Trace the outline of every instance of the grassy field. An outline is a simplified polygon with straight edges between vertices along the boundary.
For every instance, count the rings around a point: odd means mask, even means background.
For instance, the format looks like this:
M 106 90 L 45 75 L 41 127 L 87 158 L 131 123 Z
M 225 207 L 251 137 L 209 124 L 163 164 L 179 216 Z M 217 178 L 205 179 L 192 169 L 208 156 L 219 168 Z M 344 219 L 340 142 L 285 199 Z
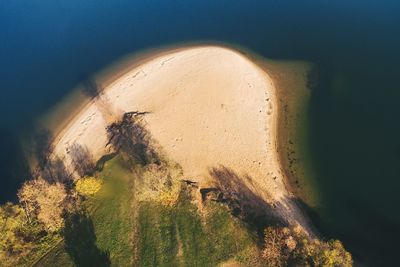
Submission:
M 193 202 L 191 190 L 183 186 L 177 201 L 174 205 L 165 205 L 161 202 L 153 199 L 137 201 L 135 197 L 135 180 L 141 172 L 135 172 L 136 176 L 122 166 L 120 159 L 116 157 L 106 163 L 103 170 L 98 176 L 104 180 L 102 188 L 93 196 L 82 202 L 86 212 L 67 219 L 64 241 L 39 261 L 35 266 L 216 266 L 220 263 L 230 260 L 246 263 L 251 254 L 256 248 L 254 237 L 238 219 L 234 218 L 223 204 L 211 202 L 205 204 L 201 212 Z
M 216 203 L 209 203 L 204 207 L 202 215 L 191 201 L 189 194 L 186 190 L 182 190 L 177 204 L 171 207 L 152 202 L 144 202 L 140 204 L 139 221 L 139 259 L 138 266 L 216 266 L 220 263 L 235 258 L 248 249 L 254 246 L 253 238 L 239 221 L 231 216 L 225 207 Z
M 108 161 L 99 176 L 104 182 L 102 188 L 93 196 L 84 201 L 83 205 L 87 213 L 78 218 L 73 219 L 79 223 L 75 223 L 73 228 L 69 230 L 62 243 L 35 265 L 38 266 L 72 266 L 85 266 L 86 263 L 105 262 L 98 266 L 104 265 L 123 266 L 132 266 L 132 241 L 133 221 L 130 214 L 132 207 L 131 208 L 132 189 L 131 182 L 134 175 L 121 165 L 118 158 L 115 159 Z

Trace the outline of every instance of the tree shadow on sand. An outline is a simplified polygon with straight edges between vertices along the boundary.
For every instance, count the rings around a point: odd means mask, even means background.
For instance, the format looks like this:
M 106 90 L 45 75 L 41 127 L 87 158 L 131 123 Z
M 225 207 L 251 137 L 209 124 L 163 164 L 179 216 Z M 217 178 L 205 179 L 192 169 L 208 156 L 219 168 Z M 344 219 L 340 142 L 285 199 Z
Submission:
M 34 132 L 32 138 L 32 150 L 33 156 L 36 160 L 37 164 L 36 168 L 33 171 L 31 176 L 34 178 L 39 176 L 41 177 L 50 183 L 58 182 L 63 183 L 67 182 L 71 179 L 71 175 L 68 171 L 62 159 L 61 159 L 53 154 L 54 149 L 53 144 L 53 135 L 50 130 L 41 127 L 37 127 Z
M 243 221 L 253 230 L 257 232 L 258 236 L 262 239 L 264 230 L 267 226 L 288 226 L 291 222 L 287 215 L 291 213 L 298 212 L 298 218 L 310 225 L 307 213 L 303 203 L 296 198 L 288 197 L 278 202 L 270 203 L 267 202 L 251 188 L 257 188 L 252 178 L 248 175 L 240 176 L 231 169 L 224 166 L 210 168 L 209 173 L 217 185 L 215 188 L 204 188 L 200 189 L 203 200 L 209 198 L 209 193 L 213 192 L 212 200 L 227 204 L 232 214 Z
M 70 181 L 71 179 L 71 175 L 67 169 L 63 161 L 58 157 L 53 157 L 55 158 L 48 159 L 48 160 L 44 168 L 40 171 L 40 176 L 48 182 L 51 183 L 66 183 Z
M 68 152 L 71 158 L 74 169 L 80 177 L 85 177 L 83 176 L 91 175 L 95 172 L 96 168 L 96 164 L 93 156 L 90 152 L 87 146 L 78 144 L 79 143 L 75 143 L 70 147 Z
M 85 213 L 75 213 L 67 216 L 65 220 L 65 226 L 63 232 L 66 252 L 67 251 L 76 266 L 81 267 L 93 266 L 104 267 L 110 266 L 111 264 L 108 252 L 105 252 L 99 249 L 96 245 L 96 237 L 92 221 Z
M 50 130 L 40 127 L 39 127 L 35 129 L 35 130 L 32 137 L 32 147 L 33 151 L 32 151 L 34 156 L 37 161 L 38 167 L 40 171 L 44 169 L 54 149 L 52 144 L 53 136 Z
M 82 92 L 87 96 L 92 99 L 98 98 L 101 94 L 103 89 L 102 88 L 96 81 L 95 79 L 90 77 L 90 76 L 83 75 L 81 78 L 82 82 Z

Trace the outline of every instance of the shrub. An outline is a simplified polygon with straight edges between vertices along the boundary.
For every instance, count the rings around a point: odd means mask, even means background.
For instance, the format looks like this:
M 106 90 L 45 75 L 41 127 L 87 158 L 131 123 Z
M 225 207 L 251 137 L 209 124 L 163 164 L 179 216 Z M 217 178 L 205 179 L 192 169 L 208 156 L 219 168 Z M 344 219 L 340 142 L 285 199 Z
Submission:
M 93 177 L 85 177 L 85 178 L 78 179 L 75 185 L 76 190 L 80 195 L 85 196 L 89 196 L 93 195 L 99 191 L 102 185 L 102 181 L 100 179 Z
M 290 252 L 296 247 L 296 243 L 290 234 L 290 230 L 287 228 L 269 227 L 264 230 L 265 237 L 264 240 L 265 244 L 264 248 L 262 252 L 262 256 L 268 263 L 272 267 L 277 267 L 286 265 L 288 258 L 289 260 Z
M 275 267 L 291 265 L 301 266 L 348 267 L 352 266 L 352 258 L 350 253 L 346 251 L 341 242 L 337 240 L 331 240 L 327 242 L 321 241 L 317 239 L 311 239 L 301 227 L 297 226 L 298 227 L 269 227 L 265 229 L 264 246 L 262 253 L 262 258 L 266 261 L 268 266 Z
M 348 267 L 352 266 L 352 258 L 350 253 L 345 250 L 341 242 L 337 240 L 331 240 L 322 244 L 317 251 L 317 254 L 313 257 L 314 265 L 317 266 L 335 267 L 337 266 L 344 267 Z

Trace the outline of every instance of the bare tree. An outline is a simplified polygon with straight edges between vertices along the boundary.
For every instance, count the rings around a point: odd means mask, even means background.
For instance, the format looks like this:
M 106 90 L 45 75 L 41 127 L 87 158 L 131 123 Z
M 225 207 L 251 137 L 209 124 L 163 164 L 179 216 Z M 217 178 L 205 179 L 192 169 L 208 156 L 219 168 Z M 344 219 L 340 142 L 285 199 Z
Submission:
M 150 145 L 150 135 L 143 125 L 142 117 L 148 112 L 129 112 L 124 114 L 122 120 L 111 124 L 107 128 L 107 130 L 109 141 L 107 145 L 112 145 L 116 151 L 128 156 L 130 163 L 133 164 L 137 162 L 143 165 L 153 162 L 160 162 L 155 152 Z
M 36 218 L 43 223 L 49 231 L 55 231 L 61 228 L 63 221 L 62 215 L 63 216 L 65 200 L 67 196 L 64 185 L 59 183 L 50 184 L 41 178 L 36 179 L 25 182 L 20 190 L 19 189 L 18 196 L 19 200 L 23 207 L 29 222 L 31 222 L 33 218 Z

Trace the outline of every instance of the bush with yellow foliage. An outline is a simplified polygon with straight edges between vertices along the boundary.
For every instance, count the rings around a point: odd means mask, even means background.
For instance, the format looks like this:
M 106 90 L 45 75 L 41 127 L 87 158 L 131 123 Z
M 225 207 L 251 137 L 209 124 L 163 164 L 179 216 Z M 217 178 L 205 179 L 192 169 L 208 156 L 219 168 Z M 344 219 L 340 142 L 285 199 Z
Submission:
M 102 182 L 100 179 L 93 177 L 84 177 L 86 178 L 82 178 L 76 181 L 75 186 L 76 191 L 81 195 L 84 196 L 91 196 L 98 192 L 101 188 L 102 186 Z

